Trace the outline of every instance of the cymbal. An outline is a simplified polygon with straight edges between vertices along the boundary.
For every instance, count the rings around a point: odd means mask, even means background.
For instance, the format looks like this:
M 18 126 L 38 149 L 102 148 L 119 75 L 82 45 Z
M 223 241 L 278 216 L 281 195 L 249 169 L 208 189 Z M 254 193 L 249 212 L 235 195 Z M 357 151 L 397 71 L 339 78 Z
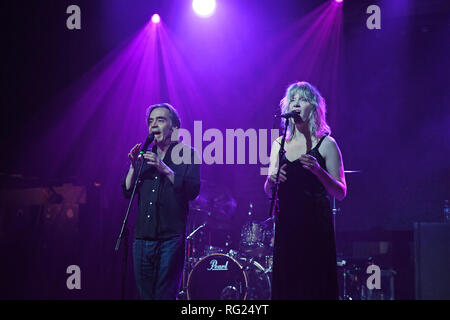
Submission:
M 362 171 L 360 170 L 345 170 L 344 173 L 359 173 Z
M 199 196 L 194 200 L 190 202 L 190 211 L 195 215 L 197 215 L 196 220 L 203 220 L 203 222 L 207 222 L 210 227 L 215 225 L 220 226 L 224 225 L 228 228 L 229 222 L 237 206 L 236 202 L 229 189 L 224 186 L 206 181 L 201 181 L 201 188 Z

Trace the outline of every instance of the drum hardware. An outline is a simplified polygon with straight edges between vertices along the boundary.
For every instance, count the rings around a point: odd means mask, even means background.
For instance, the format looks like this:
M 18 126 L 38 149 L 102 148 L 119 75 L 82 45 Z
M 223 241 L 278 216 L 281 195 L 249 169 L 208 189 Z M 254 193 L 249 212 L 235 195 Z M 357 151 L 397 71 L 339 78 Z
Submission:
M 186 240 L 195 240 L 195 244 L 192 244 L 193 248 L 192 254 L 202 256 L 210 250 L 209 246 L 217 246 L 212 239 L 217 233 L 226 232 L 232 228 L 231 219 L 236 207 L 236 202 L 228 188 L 222 185 L 203 180 L 201 182 L 201 190 L 199 196 L 189 204 L 189 213 L 186 231 L 187 235 L 193 230 Z M 228 247 L 231 244 L 228 237 L 225 244 Z M 192 238 L 196 233 L 196 239 Z M 199 235 L 195 232 L 200 230 Z
M 273 269 L 273 255 L 269 255 L 271 256 L 267 256 L 263 257 L 265 258 L 264 263 L 265 261 L 265 273 L 272 273 Z
M 341 272 L 342 276 L 342 296 L 339 296 L 340 300 L 359 300 L 361 293 L 361 282 L 362 278 L 360 275 L 360 268 L 354 265 L 350 267 L 343 267 Z
M 208 224 L 206 222 L 196 228 L 186 237 L 185 258 L 182 286 L 178 299 L 212 299 L 237 300 L 270 299 L 271 295 L 271 276 L 273 259 L 272 246 L 273 246 L 270 219 L 261 223 L 253 221 L 245 225 L 241 232 L 241 250 L 227 249 L 228 241 L 225 243 L 225 247 L 206 245 L 203 251 L 198 251 L 198 237 L 203 238 L 202 234 Z M 204 253 L 201 258 L 194 255 L 195 251 Z
M 238 251 L 231 249 L 230 249 L 227 254 L 231 257 L 235 258 L 238 257 L 239 253 Z
M 373 260 L 370 256 L 367 263 L 360 262 L 349 264 L 348 261 L 342 259 L 337 261 L 338 273 L 341 281 L 340 286 L 341 293 L 340 300 L 351 300 L 382 299 L 384 298 L 380 290 L 369 290 L 366 285 L 366 281 L 368 276 L 365 271 L 367 266 L 373 263 Z M 392 273 L 392 270 L 387 271 Z
M 179 295 L 188 299 L 266 299 L 271 296 L 270 288 L 271 284 L 271 274 L 273 270 L 273 252 L 275 233 L 275 220 L 277 208 L 277 202 L 273 201 L 269 218 L 261 222 L 254 220 L 253 209 L 253 204 L 249 202 L 248 220 L 241 229 L 239 250 L 231 249 L 230 236 L 226 235 L 227 240 L 217 246 L 212 244 L 211 234 L 217 235 L 217 231 L 231 229 L 231 216 L 237 204 L 228 191 L 213 184 L 206 183 L 200 196 L 192 202 L 191 211 L 194 221 L 192 225 L 193 232 L 186 238 L 187 242 L 186 260 L 183 278 L 183 289 Z M 346 260 L 337 261 L 343 280 L 344 294 L 339 298 L 347 300 L 358 299 L 355 295 L 359 290 L 361 279 L 358 266 L 347 267 Z M 333 197 L 332 207 L 333 223 L 335 229 L 336 215 L 341 209 L 337 207 L 335 198 Z M 194 236 L 199 231 L 199 243 L 193 243 Z M 348 170 L 344 173 L 357 173 L 361 171 Z M 221 278 L 228 274 L 228 282 Z M 204 229 L 208 225 L 213 231 Z M 192 256 L 199 252 L 201 256 Z
M 226 286 L 222 291 L 220 296 L 220 300 L 239 300 L 239 292 L 237 288 L 233 286 Z
M 269 255 L 273 254 L 273 228 L 271 225 L 273 219 L 269 219 L 262 222 L 250 221 L 244 224 L 241 231 L 240 251 L 244 252 L 249 256 L 262 258 Z
M 336 198 L 334 197 L 332 197 L 332 205 L 333 223 L 334 230 L 336 233 L 336 217 L 337 213 L 341 211 L 341 209 L 336 207 Z M 359 173 L 362 171 L 358 170 L 345 170 L 344 173 Z
M 199 196 L 194 200 L 190 202 L 190 210 L 193 214 L 195 220 L 208 223 L 209 228 L 224 230 L 230 229 L 232 225 L 230 220 L 236 208 L 237 204 L 229 189 L 223 186 L 207 181 L 201 181 L 201 190 Z
M 259 299 L 269 299 L 271 295 L 271 282 L 270 278 L 272 270 L 271 266 L 273 245 L 272 221 L 266 221 L 262 223 L 251 221 L 241 230 L 240 248 L 237 250 L 231 247 L 231 236 L 226 232 L 232 228 L 231 217 L 237 204 L 229 191 L 212 183 L 202 182 L 202 191 L 198 198 L 191 202 L 189 219 L 187 225 L 185 253 L 185 264 L 183 273 L 182 286 L 178 299 L 236 299 L 240 300 Z M 253 218 L 253 204 L 250 202 L 248 216 Z M 219 243 L 212 241 L 217 239 L 221 237 Z
M 204 228 L 206 225 L 206 223 L 203 223 L 203 224 L 194 229 L 185 239 L 186 239 L 185 248 L 185 261 L 183 270 L 182 285 L 181 291 L 178 294 L 178 299 L 181 300 L 185 300 L 186 298 L 186 290 L 185 290 L 187 283 L 186 275 L 188 271 L 189 270 L 190 270 L 189 266 L 198 261 L 191 254 L 196 251 L 191 241 L 196 233 L 200 230 Z
M 332 207 L 333 221 L 333 225 L 335 233 L 336 231 L 336 217 L 337 213 L 342 209 L 338 208 L 337 209 L 336 203 L 336 199 L 334 196 L 332 199 Z
M 205 227 L 206 226 L 206 222 L 204 223 L 198 227 L 190 234 L 186 237 L 186 240 L 191 240 L 196 232 Z
M 207 245 L 204 250 L 204 256 L 207 256 L 216 253 L 223 253 L 226 251 L 223 248 L 215 246 Z
M 342 296 L 338 296 L 340 300 L 352 300 L 360 294 L 354 290 L 358 291 L 358 286 L 361 286 L 357 283 L 359 280 L 358 275 L 356 275 L 355 271 L 358 271 L 358 267 L 354 265 L 352 268 L 347 267 L 347 261 L 343 259 L 337 262 L 338 270 L 341 270 L 342 276 L 342 284 L 341 286 L 343 291 Z M 334 231 L 336 235 L 336 219 L 337 213 L 342 210 L 336 206 L 336 198 L 332 196 L 332 205 L 333 225 Z M 360 173 L 360 170 L 345 170 L 344 173 L 347 174 Z
M 264 267 L 252 258 L 248 259 L 242 256 L 232 257 L 231 254 L 216 253 L 201 258 L 194 266 L 189 274 L 187 284 L 186 291 L 188 300 L 217 300 L 221 299 L 228 300 L 250 300 L 259 299 L 261 300 L 270 299 L 271 293 L 271 286 L 270 279 L 265 272 Z

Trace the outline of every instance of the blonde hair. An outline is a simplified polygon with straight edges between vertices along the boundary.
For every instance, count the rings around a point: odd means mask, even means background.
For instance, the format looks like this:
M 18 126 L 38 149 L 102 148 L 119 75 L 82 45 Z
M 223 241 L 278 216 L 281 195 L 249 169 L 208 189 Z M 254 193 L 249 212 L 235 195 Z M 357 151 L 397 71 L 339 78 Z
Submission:
M 310 112 L 308 120 L 309 126 L 308 126 L 311 136 L 318 137 L 325 135 L 329 135 L 331 133 L 331 129 L 326 120 L 326 104 L 325 100 L 317 89 L 309 83 L 303 81 L 301 82 L 297 82 L 292 84 L 287 88 L 285 96 L 280 102 L 281 114 L 289 112 L 289 103 L 292 97 L 295 93 L 299 93 L 299 95 L 307 100 L 313 107 L 312 112 Z M 288 125 L 288 132 L 290 137 L 295 136 L 295 121 L 291 118 Z M 284 130 L 284 120 L 282 120 L 281 125 Z

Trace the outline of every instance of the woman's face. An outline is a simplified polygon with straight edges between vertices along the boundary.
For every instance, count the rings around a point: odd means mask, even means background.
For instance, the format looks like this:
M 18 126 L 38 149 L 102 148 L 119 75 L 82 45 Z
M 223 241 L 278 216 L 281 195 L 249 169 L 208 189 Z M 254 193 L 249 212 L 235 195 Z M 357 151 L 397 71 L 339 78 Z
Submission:
M 291 95 L 289 103 L 289 112 L 294 111 L 299 111 L 299 114 L 302 120 L 305 121 L 309 118 L 309 115 L 313 108 L 313 105 L 309 103 L 309 101 L 302 96 L 299 92 L 295 92 Z

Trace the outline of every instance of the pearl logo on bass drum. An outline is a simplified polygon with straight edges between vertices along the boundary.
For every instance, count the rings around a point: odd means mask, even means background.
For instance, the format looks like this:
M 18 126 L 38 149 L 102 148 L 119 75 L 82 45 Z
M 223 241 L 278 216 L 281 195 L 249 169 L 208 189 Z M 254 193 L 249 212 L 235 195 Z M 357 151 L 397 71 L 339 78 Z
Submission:
M 210 261 L 210 268 L 207 268 L 208 271 L 227 271 L 228 269 L 228 261 L 223 265 L 219 265 L 217 259 L 216 261 L 215 259 Z

